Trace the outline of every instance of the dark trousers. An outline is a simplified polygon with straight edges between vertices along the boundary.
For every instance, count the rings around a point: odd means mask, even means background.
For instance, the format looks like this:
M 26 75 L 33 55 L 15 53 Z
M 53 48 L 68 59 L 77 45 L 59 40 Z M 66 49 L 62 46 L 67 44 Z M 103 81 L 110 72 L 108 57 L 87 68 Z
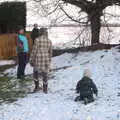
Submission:
M 25 69 L 27 62 L 28 57 L 27 59 L 27 53 L 18 53 L 18 67 L 17 74 L 17 78 L 20 79 L 24 78 L 25 73 Z
M 90 95 L 86 96 L 77 96 L 75 100 L 76 102 L 79 101 L 84 101 L 84 104 L 88 104 L 89 103 L 94 102 L 94 100 L 93 95 Z
M 48 88 L 48 73 L 47 72 L 39 71 L 40 72 L 34 71 L 34 76 L 35 88 L 34 92 L 39 91 L 41 87 L 43 90 L 43 92 L 47 94 Z M 42 82 L 41 85 L 38 83 L 41 82 Z M 40 87 L 38 86 L 40 85 Z
M 35 81 L 43 81 L 43 84 L 49 84 L 47 83 L 48 81 L 48 75 L 47 74 L 49 73 L 45 72 L 42 72 L 42 70 L 39 74 L 37 71 L 34 71 L 34 75 Z

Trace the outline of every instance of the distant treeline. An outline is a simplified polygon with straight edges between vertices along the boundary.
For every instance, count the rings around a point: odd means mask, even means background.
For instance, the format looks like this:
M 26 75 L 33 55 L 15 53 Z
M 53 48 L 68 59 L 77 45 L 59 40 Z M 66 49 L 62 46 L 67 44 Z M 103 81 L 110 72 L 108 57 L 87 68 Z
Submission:
M 11 33 L 16 32 L 18 26 L 21 25 L 25 27 L 26 25 L 26 2 L 4 2 L 0 4 L 0 33 Z
M 54 25 L 43 25 L 45 26 L 44 27 L 49 28 L 57 28 L 64 27 L 62 28 L 67 27 L 86 27 L 86 26 L 90 27 L 92 25 L 88 24 L 87 25 L 85 24 L 58 24 Z M 120 27 L 120 24 L 118 23 L 114 23 L 110 24 L 101 24 L 102 27 Z M 26 28 L 30 29 L 34 27 L 34 24 L 30 24 L 26 25 Z M 43 27 L 43 26 L 42 25 L 38 25 L 40 28 Z

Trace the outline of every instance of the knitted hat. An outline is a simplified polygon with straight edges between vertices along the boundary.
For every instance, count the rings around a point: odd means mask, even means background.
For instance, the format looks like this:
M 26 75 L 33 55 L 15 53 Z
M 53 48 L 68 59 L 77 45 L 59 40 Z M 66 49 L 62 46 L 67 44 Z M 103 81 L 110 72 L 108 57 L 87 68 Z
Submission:
M 46 31 L 47 33 L 47 28 L 40 28 L 39 33 L 41 35 L 43 35 Z
M 17 29 L 18 31 L 24 29 L 24 27 L 22 26 L 18 26 Z
M 92 75 L 91 71 L 89 70 L 91 69 L 85 69 L 83 75 L 85 77 L 89 77 L 89 79 Z

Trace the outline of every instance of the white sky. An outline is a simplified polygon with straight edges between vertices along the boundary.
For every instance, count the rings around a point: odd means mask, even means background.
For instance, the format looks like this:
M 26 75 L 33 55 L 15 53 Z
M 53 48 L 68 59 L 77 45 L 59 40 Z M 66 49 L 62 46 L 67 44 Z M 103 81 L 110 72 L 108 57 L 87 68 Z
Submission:
M 31 0 L 27 3 L 27 25 L 37 23 L 41 25 L 46 25 L 50 23 L 50 20 L 48 18 L 42 17 L 36 12 L 38 11 L 34 9 L 33 11 L 33 6 L 32 8 L 33 4 Z M 106 8 L 107 13 L 110 13 L 116 16 L 118 16 L 116 15 L 120 16 L 120 7 L 114 6 Z M 107 15 L 106 20 L 110 22 L 108 23 L 120 23 L 120 17 L 112 17 L 108 16 Z M 27 1 L 25 0 L 0 0 L 0 2 L 7 1 Z M 70 9 L 67 11 L 70 11 L 71 7 Z

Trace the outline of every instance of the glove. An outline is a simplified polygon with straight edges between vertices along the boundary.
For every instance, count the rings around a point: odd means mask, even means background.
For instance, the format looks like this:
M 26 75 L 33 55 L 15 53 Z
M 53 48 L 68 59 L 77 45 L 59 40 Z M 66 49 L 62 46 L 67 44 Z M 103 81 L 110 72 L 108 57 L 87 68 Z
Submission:
M 27 52 L 26 57 L 26 65 L 29 61 L 29 56 Z
M 30 64 L 33 68 L 34 64 L 32 60 L 31 61 L 30 59 Z

